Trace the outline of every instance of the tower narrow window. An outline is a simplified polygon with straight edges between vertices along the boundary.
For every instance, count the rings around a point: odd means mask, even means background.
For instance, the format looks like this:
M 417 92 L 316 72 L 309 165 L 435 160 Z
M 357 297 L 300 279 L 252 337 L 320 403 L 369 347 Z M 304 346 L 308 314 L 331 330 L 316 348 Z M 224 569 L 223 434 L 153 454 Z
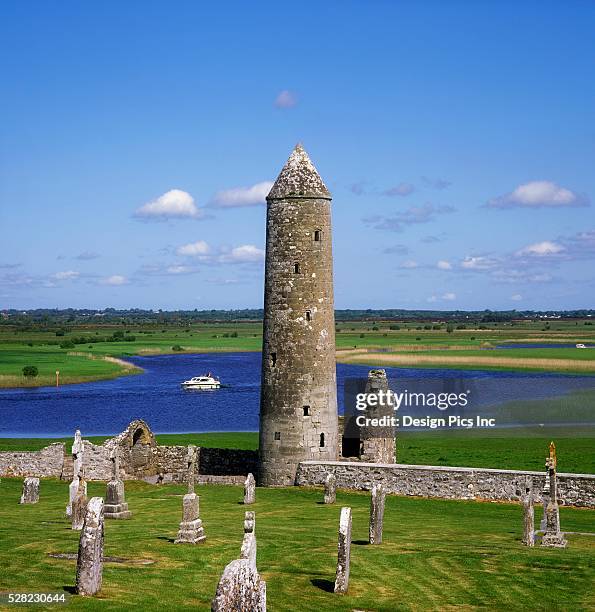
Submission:
M 270 355 L 270 365 L 271 367 L 275 367 L 276 365 L 277 356 L 276 352 L 271 352 Z
M 295 262 L 294 265 L 294 273 L 296 274 L 300 274 L 300 264 L 299 262 Z
M 320 446 L 321 448 L 325 446 L 325 437 L 324 433 L 321 433 L 320 436 Z
M 281 435 L 280 432 L 275 432 L 274 435 L 274 439 L 277 441 L 281 439 Z
M 321 234 L 322 234 L 321 230 L 315 230 L 314 233 L 314 241 L 316 242 L 320 242 L 321 240 Z
M 308 405 L 304 405 L 303 408 L 303 416 L 310 416 L 310 406 Z
M 306 321 L 311 321 L 312 317 L 312 315 L 311 310 L 306 310 L 305 313 L 305 317 Z

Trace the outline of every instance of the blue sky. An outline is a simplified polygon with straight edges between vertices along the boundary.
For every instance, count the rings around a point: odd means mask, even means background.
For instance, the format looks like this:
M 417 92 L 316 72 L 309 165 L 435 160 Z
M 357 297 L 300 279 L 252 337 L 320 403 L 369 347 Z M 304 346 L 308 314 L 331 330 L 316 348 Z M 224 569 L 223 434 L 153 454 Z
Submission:
M 100 2 L 34 2 L 6 0 L 0 7 L 0 228 L 0 308 L 68 307 L 225 308 L 262 307 L 265 216 L 263 197 L 297 141 L 302 141 L 333 194 L 335 296 L 337 308 L 548 309 L 594 307 L 595 213 L 595 4 L 591 2 L 304 2 L 296 3 Z

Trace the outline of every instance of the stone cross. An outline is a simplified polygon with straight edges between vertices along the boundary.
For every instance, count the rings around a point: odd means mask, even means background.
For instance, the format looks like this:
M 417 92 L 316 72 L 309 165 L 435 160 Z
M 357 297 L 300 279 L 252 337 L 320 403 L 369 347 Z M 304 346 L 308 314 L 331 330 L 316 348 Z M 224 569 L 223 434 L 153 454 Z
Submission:
M 525 489 L 525 494 L 523 497 L 523 515 L 524 519 L 523 528 L 523 538 L 522 540 L 523 544 L 529 547 L 533 547 L 535 542 L 534 511 L 532 483 L 532 479 L 528 477 Z
M 370 504 L 369 533 L 369 540 L 370 544 L 382 544 L 384 510 L 385 506 L 385 493 L 383 485 L 381 483 L 373 485 L 371 493 Z
M 113 470 L 112 479 L 107 483 L 106 496 L 106 500 L 104 510 L 104 514 L 105 518 L 114 519 L 127 519 L 131 517 L 131 513 L 128 508 L 128 504 L 125 499 L 125 484 L 119 477 L 119 453 L 118 448 L 114 448 L 111 455 L 113 463 Z
M 325 481 L 324 502 L 326 504 L 334 504 L 336 501 L 336 478 L 333 473 L 329 473 L 326 477 Z
M 541 546 L 563 548 L 567 546 L 567 542 L 563 534 L 560 530 L 560 522 L 557 489 L 557 462 L 556 451 L 554 442 L 551 442 L 549 448 L 549 456 L 546 461 L 547 474 L 549 487 L 549 494 L 547 501 L 544 497 L 544 516 L 542 522 L 542 528 L 545 532 L 542 538 Z
M 255 480 L 253 474 L 249 473 L 245 481 L 244 488 L 244 505 L 253 504 L 255 501 Z
M 341 511 L 338 538 L 338 554 L 336 576 L 334 588 L 334 592 L 343 594 L 347 592 L 349 583 L 350 561 L 351 532 L 352 522 L 352 513 L 350 507 L 343 507 Z
M 116 481 L 120 480 L 120 469 L 119 454 L 119 450 L 116 446 L 112 452 L 110 458 L 112 461 L 112 480 Z
M 192 445 L 188 445 L 188 453 L 187 457 L 188 467 L 187 479 L 188 483 L 188 494 L 193 494 L 195 491 L 195 473 L 196 457 L 197 453 L 196 446 Z
M 76 574 L 76 593 L 83 596 L 94 596 L 101 590 L 102 580 L 104 536 L 104 506 L 103 499 L 99 497 L 94 497 L 89 501 L 79 543 Z
M 251 567 L 256 571 L 256 555 L 257 549 L 255 531 L 255 513 L 252 511 L 246 511 L 244 523 L 244 536 L 240 553 L 240 559 L 247 559 L 250 563 Z
M 20 504 L 33 504 L 38 503 L 39 499 L 39 488 L 40 482 L 39 478 L 33 477 L 28 477 L 24 479 L 21 498 L 20 499 Z

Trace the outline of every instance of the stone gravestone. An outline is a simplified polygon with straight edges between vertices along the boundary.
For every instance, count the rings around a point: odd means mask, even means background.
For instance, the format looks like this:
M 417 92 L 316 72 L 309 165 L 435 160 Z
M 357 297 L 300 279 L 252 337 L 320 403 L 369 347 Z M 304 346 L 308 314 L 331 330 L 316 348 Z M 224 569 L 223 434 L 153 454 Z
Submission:
M 226 566 L 218 584 L 216 593 L 211 606 L 212 612 L 266 612 L 266 582 L 260 578 L 259 574 L 251 565 L 249 559 L 236 559 Z
M 247 559 L 250 563 L 252 567 L 256 570 L 256 547 L 255 524 L 255 513 L 252 511 L 246 511 L 244 523 L 244 535 L 240 555 L 240 559 Z
M 369 540 L 370 544 L 382 544 L 384 510 L 385 506 L 385 492 L 382 484 L 375 484 L 372 488 L 370 502 L 369 535 Z
M 39 478 L 33 477 L 28 477 L 24 479 L 21 498 L 20 499 L 20 504 L 36 504 L 39 500 L 39 490 L 40 482 Z
M 81 479 L 79 488 L 71 506 L 71 526 L 73 530 L 81 530 L 83 527 L 87 509 L 88 503 L 86 482 L 82 479 Z
M 104 511 L 105 518 L 116 519 L 127 519 L 131 517 L 131 513 L 128 509 L 128 505 L 125 500 L 125 489 L 124 482 L 120 479 L 119 470 L 119 455 L 117 447 L 113 451 L 111 457 L 113 464 L 113 468 L 112 479 L 107 483 L 106 500 Z
M 240 553 L 240 558 L 227 565 L 219 581 L 215 597 L 212 602 L 211 612 L 229 612 L 233 611 L 244 612 L 266 612 L 266 582 L 260 578 L 257 570 L 256 561 L 255 512 L 246 510 L 244 524 L 244 537 Z
M 548 471 L 549 487 L 549 499 L 545 508 L 545 532 L 542 538 L 541 546 L 546 547 L 555 547 L 564 548 L 568 545 L 564 535 L 560 530 L 560 525 L 559 508 L 557 498 L 557 462 L 555 446 L 552 441 L 549 448 L 550 452 L 546 465 Z
M 72 504 L 76 496 L 83 474 L 83 459 L 84 445 L 82 439 L 80 430 L 76 430 L 75 435 L 74 442 L 72 446 L 73 466 L 73 479 L 69 486 L 69 501 L 66 510 L 66 515 L 71 517 Z M 87 492 L 85 487 L 85 496 Z M 84 484 L 86 488 L 86 481 Z
M 183 514 L 178 533 L 176 538 L 175 543 L 181 543 L 198 544 L 206 541 L 202 521 L 199 517 L 199 496 L 194 492 L 196 452 L 196 447 L 192 446 L 188 446 L 188 471 L 187 475 L 188 489 L 187 493 L 183 498 Z
M 253 474 L 249 473 L 245 481 L 244 488 L 244 504 L 248 505 L 249 504 L 253 504 L 255 501 L 255 480 Z
M 350 553 L 351 539 L 352 513 L 350 507 L 343 507 L 341 511 L 338 538 L 338 556 L 334 592 L 343 594 L 347 592 L 348 588 L 350 567 Z
M 326 504 L 334 504 L 336 501 L 336 478 L 333 473 L 329 473 L 326 477 L 325 481 L 324 502 Z
M 526 478 L 525 489 L 522 499 L 523 511 L 523 536 L 522 540 L 523 544 L 530 547 L 534 547 L 535 537 L 534 514 L 533 485 L 533 479 L 528 475 Z
M 83 596 L 96 595 L 101 588 L 102 580 L 104 533 L 104 506 L 103 499 L 99 497 L 93 497 L 89 502 L 79 543 L 76 576 L 76 593 Z

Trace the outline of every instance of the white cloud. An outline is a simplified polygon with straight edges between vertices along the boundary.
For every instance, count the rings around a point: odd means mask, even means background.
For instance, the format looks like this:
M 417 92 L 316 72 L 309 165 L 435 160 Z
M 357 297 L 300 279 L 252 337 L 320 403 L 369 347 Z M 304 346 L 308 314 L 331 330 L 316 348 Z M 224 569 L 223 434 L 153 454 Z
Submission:
M 53 278 L 56 280 L 72 280 L 78 278 L 80 275 L 80 273 L 76 271 L 68 270 L 69 271 L 64 271 L 53 274 Z
M 400 268 L 407 269 L 412 269 L 417 268 L 419 264 L 416 261 L 412 260 L 407 260 L 405 261 L 399 265 Z
M 428 298 L 427 299 L 428 302 L 433 303 L 440 301 L 452 301 L 456 300 L 456 294 L 453 292 L 447 292 L 440 296 L 433 295 Z
M 226 208 L 252 206 L 266 204 L 266 197 L 274 184 L 269 181 L 263 181 L 247 187 L 240 187 L 219 191 L 213 199 L 214 204 L 220 207 Z
M 487 206 L 494 208 L 500 208 L 523 207 L 527 208 L 550 207 L 572 207 L 588 205 L 588 198 L 584 195 L 579 194 L 550 181 L 540 180 L 542 181 L 533 181 L 517 186 L 512 192 L 492 199 L 488 201 Z
M 208 244 L 203 240 L 199 240 L 199 241 L 180 246 L 176 250 L 177 255 L 184 256 L 204 256 L 210 254 L 210 248 Z
M 493 268 L 496 264 L 495 260 L 489 257 L 483 256 L 467 256 L 461 263 L 461 268 L 468 270 L 484 270 Z
M 174 189 L 167 192 L 155 199 L 145 204 L 136 210 L 135 216 L 143 218 L 160 218 L 164 219 L 173 218 L 198 218 L 203 216 L 203 212 L 196 205 L 194 199 L 189 193 L 178 189 Z
M 297 97 L 294 93 L 289 90 L 282 90 L 277 96 L 275 100 L 274 105 L 278 108 L 284 109 L 294 107 L 297 103 Z
M 565 247 L 552 241 L 543 241 L 525 247 L 517 251 L 516 255 L 521 256 L 542 257 L 561 254 L 565 249 Z
M 452 269 L 452 265 L 449 261 L 443 260 L 441 260 L 437 262 L 437 267 L 442 270 L 450 270 Z
M 515 294 L 510 297 L 510 299 L 513 301 L 520 301 L 523 299 L 522 295 L 518 294 Z
M 181 274 L 187 274 L 195 272 L 197 270 L 189 266 L 181 265 L 173 265 L 166 268 L 167 275 L 168 274 L 176 275 Z
M 228 252 L 223 254 L 219 257 L 219 261 L 225 263 L 235 263 L 258 262 L 264 259 L 265 251 L 253 245 L 242 245 L 232 249 Z
M 102 279 L 101 283 L 106 285 L 115 286 L 119 286 L 127 284 L 129 281 L 125 276 L 119 275 L 113 275 Z

